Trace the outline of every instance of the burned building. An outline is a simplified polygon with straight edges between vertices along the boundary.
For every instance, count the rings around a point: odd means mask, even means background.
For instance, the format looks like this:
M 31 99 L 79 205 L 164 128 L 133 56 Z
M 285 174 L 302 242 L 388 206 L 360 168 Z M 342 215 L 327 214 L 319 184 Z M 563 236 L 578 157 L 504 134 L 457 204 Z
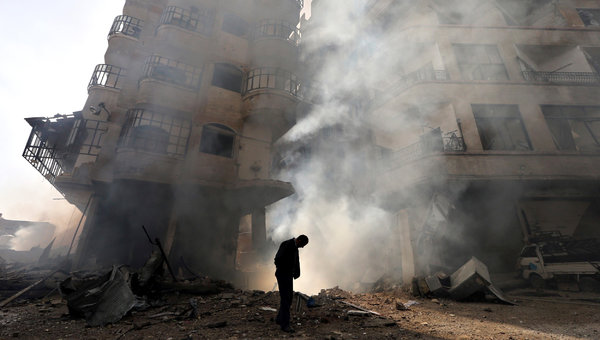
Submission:
M 231 279 L 235 269 L 238 234 L 242 224 L 245 237 L 245 251 L 261 249 L 265 241 L 265 207 L 293 193 L 293 186 L 270 177 L 272 145 L 295 124 L 302 84 L 297 71 L 297 48 L 300 36 L 297 26 L 304 0 L 126 0 L 122 15 L 117 16 L 108 31 L 108 45 L 103 64 L 96 66 L 89 83 L 87 100 L 82 110 L 70 115 L 26 119 L 33 128 L 23 156 L 73 204 L 85 213 L 75 259 L 76 265 L 124 263 L 139 267 L 152 249 L 141 227 L 147 228 L 151 237 L 159 237 L 174 266 L 179 266 L 180 262 L 202 274 Z
M 600 37 L 596 18 L 600 8 L 598 2 L 571 0 L 567 1 L 465 0 L 397 1 L 371 0 L 367 7 L 371 28 L 397 32 L 387 48 L 389 53 L 397 53 L 398 73 L 392 72 L 377 90 L 370 113 L 373 118 L 374 142 L 380 149 L 381 167 L 376 190 L 380 195 L 380 204 L 395 214 L 393 223 L 400 245 L 399 250 L 404 278 L 458 265 L 474 254 L 496 272 L 512 271 L 521 247 L 534 235 L 546 232 L 557 232 L 577 238 L 600 237 L 600 158 L 600 134 L 599 59 Z M 398 115 L 405 117 L 401 125 L 388 123 Z M 394 46 L 403 46 L 401 53 Z

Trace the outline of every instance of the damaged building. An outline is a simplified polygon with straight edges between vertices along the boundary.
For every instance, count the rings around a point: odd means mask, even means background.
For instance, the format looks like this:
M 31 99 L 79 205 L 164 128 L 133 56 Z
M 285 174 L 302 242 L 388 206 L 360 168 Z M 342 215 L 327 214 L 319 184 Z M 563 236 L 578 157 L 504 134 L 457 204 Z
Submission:
M 381 206 L 394 213 L 394 229 L 400 244 L 399 250 L 405 282 L 414 276 L 455 268 L 471 256 L 476 256 L 488 265 L 491 272 L 511 272 L 521 249 L 533 236 L 549 232 L 580 238 L 600 237 L 600 173 L 599 169 L 600 133 L 600 52 L 600 38 L 597 19 L 600 8 L 598 2 L 573 0 L 555 1 L 478 0 L 402 1 L 377 0 L 369 2 L 368 11 L 373 27 L 397 32 L 389 49 L 398 44 L 406 48 L 397 55 L 399 72 L 391 74 L 375 92 L 371 109 L 374 142 L 380 150 L 381 167 L 375 191 L 379 193 Z M 400 125 L 389 124 L 399 113 L 408 118 Z
M 75 267 L 121 263 L 140 267 L 153 249 L 142 229 L 144 225 L 152 238 L 160 238 L 174 268 L 188 267 L 204 275 L 233 279 L 236 266 L 246 260 L 236 259 L 236 253 L 250 256 L 266 244 L 265 207 L 294 193 L 291 183 L 274 180 L 271 175 L 271 156 L 273 144 L 294 125 L 301 100 L 301 81 L 297 71 L 297 51 L 300 35 L 297 27 L 304 0 L 126 0 L 122 15 L 117 16 L 108 31 L 108 45 L 103 62 L 94 69 L 88 87 L 88 97 L 82 110 L 69 115 L 26 119 L 32 128 L 23 156 L 74 205 L 84 213 L 74 263 Z

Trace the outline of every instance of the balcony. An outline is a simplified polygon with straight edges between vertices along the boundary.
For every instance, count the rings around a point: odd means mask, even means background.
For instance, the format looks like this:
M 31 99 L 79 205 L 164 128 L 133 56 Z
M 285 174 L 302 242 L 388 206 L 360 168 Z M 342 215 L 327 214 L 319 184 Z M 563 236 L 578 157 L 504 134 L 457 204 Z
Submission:
M 581 84 L 599 86 L 600 84 L 600 74 L 593 72 L 547 72 L 527 70 L 528 71 L 522 71 L 523 79 L 529 82 L 561 83 L 570 84 Z
M 301 89 L 301 83 L 298 77 L 294 74 L 288 71 L 279 68 L 267 67 L 256 68 L 249 71 L 244 82 L 243 96 L 248 95 L 255 91 L 269 89 L 277 90 L 296 97 L 300 97 Z
M 185 157 L 191 130 L 191 120 L 182 117 L 165 114 L 143 109 L 131 109 L 127 114 L 127 118 L 123 128 L 119 145 L 119 149 L 126 148 L 143 151 L 156 154 L 161 154 L 172 157 L 179 158 Z
M 196 90 L 199 88 L 202 71 L 201 69 L 175 60 L 153 55 L 147 58 L 144 66 L 142 79 L 140 81 L 147 78 L 163 81 L 173 84 L 178 85 L 191 90 Z
M 284 21 L 272 20 L 263 20 L 254 28 L 253 36 L 254 40 L 265 39 L 279 39 L 287 41 L 296 46 L 300 43 L 301 34 L 298 28 L 294 25 Z
M 432 154 L 465 152 L 467 148 L 465 143 L 463 137 L 457 135 L 456 132 L 442 133 L 441 129 L 437 128 L 422 136 L 421 136 L 419 141 L 395 152 L 389 157 L 389 167 L 394 168 Z
M 88 92 L 92 88 L 97 86 L 100 87 L 116 89 L 121 89 L 123 81 L 125 77 L 125 70 L 122 68 L 116 66 L 104 64 L 100 64 L 96 66 L 93 74 L 88 85 Z
M 160 19 L 160 25 L 171 25 L 179 27 L 189 31 L 197 32 L 206 35 L 211 35 L 214 24 L 214 18 L 215 14 L 213 10 L 205 9 L 199 9 L 193 6 L 190 10 L 174 6 L 167 6 Z
M 296 4 L 298 7 L 298 8 L 302 9 L 304 6 L 304 0 L 295 0 Z
M 134 17 L 129 16 L 125 15 L 118 15 L 115 19 L 111 27 L 108 37 L 109 39 L 115 35 L 120 34 L 137 39 L 139 39 L 142 29 L 143 21 Z
M 23 157 L 53 185 L 56 178 L 66 172 L 72 172 L 80 155 L 87 156 L 86 161 L 93 162 L 99 155 L 104 136 L 108 130 L 107 123 L 103 121 L 84 119 L 79 111 L 71 115 L 59 115 L 49 118 L 26 118 L 27 122 L 33 127 L 23 153 Z
M 386 91 L 380 91 L 374 101 L 376 107 L 383 104 L 416 84 L 428 82 L 442 82 L 451 80 L 446 70 L 436 70 L 429 68 L 423 68 L 416 71 L 400 76 L 400 78 L 390 85 Z

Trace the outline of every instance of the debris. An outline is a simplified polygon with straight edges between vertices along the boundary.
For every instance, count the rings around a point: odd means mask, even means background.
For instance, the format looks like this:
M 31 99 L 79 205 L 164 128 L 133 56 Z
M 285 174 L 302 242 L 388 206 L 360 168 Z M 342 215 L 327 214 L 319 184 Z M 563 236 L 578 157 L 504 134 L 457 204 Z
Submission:
M 173 279 L 173 281 L 177 282 L 177 279 L 171 267 L 167 257 L 165 253 L 159 238 L 155 238 L 154 242 L 152 240 L 145 227 L 146 226 L 142 226 L 143 229 L 149 241 L 152 245 L 156 245 L 160 251 L 160 252 L 165 263 Z
M 404 311 L 408 310 L 408 309 L 400 300 L 396 300 L 396 309 L 399 310 Z
M 124 270 L 114 265 L 112 271 L 98 278 L 81 280 L 72 276 L 60 284 L 59 289 L 62 296 L 66 299 L 70 314 L 75 317 L 85 317 L 87 324 L 91 326 L 99 326 L 119 321 L 128 311 L 132 309 L 136 302 L 135 298 L 124 273 Z
M 227 326 L 227 321 L 219 321 L 221 322 L 216 322 L 207 324 L 206 327 L 209 328 L 222 328 Z
M 277 312 L 277 309 L 270 307 L 268 307 L 264 306 L 266 307 L 261 307 L 258 309 L 265 311 L 273 312 Z
M 407 301 L 404 305 L 407 308 L 411 307 L 411 306 L 419 304 L 419 302 L 412 300 Z
M 360 310 L 348 310 L 347 313 L 348 316 L 360 316 L 364 317 L 372 315 L 369 312 Z
M 26 293 L 30 290 L 36 286 L 40 284 L 57 272 L 58 270 L 51 273 L 45 277 L 28 286 L 17 293 L 1 302 L 0 303 L 0 308 L 4 307 L 14 300 Z
M 378 316 L 382 316 L 379 313 L 372 311 L 366 309 L 348 302 L 344 301 L 340 301 L 340 303 L 344 304 L 357 309 L 364 312 Z

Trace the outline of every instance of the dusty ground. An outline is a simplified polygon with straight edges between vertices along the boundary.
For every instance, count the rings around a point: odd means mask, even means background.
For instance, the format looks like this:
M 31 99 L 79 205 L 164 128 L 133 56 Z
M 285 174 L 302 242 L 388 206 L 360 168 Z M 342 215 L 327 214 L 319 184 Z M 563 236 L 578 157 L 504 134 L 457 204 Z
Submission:
M 509 296 L 519 302 L 518 306 L 476 302 L 460 303 L 454 301 L 415 298 L 404 292 L 367 294 L 353 294 L 336 289 L 323 292 L 316 300 L 323 306 L 308 309 L 304 304 L 299 313 L 293 313 L 293 326 L 297 331 L 294 335 L 283 334 L 272 320 L 276 313 L 263 307 L 278 308 L 278 293 L 271 293 L 234 291 L 212 296 L 194 296 L 174 294 L 166 297 L 156 306 L 143 311 L 133 312 L 116 324 L 100 327 L 86 327 L 85 320 L 71 320 L 66 304 L 57 296 L 35 301 L 24 301 L 19 304 L 7 307 L 0 311 L 0 338 L 46 339 L 259 339 L 290 338 L 333 339 L 572 339 L 600 339 L 600 298 L 573 293 L 546 292 L 542 295 L 526 290 L 512 292 Z M 348 316 L 347 311 L 354 309 L 341 301 L 351 303 L 380 313 L 382 317 L 372 316 Z M 413 299 L 419 303 L 403 311 L 396 309 L 396 301 L 405 302 Z M 197 302 L 198 317 L 190 317 L 191 311 L 190 298 Z

